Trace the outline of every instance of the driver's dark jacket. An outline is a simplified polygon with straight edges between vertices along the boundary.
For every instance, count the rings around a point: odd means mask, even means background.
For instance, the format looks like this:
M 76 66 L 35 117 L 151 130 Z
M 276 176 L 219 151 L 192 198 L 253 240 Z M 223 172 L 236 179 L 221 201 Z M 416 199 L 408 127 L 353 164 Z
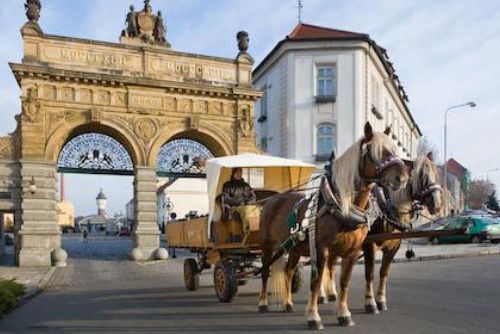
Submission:
M 251 205 L 256 203 L 256 197 L 255 193 L 248 183 L 243 180 L 233 180 L 226 182 L 223 186 L 224 203 L 230 206 Z

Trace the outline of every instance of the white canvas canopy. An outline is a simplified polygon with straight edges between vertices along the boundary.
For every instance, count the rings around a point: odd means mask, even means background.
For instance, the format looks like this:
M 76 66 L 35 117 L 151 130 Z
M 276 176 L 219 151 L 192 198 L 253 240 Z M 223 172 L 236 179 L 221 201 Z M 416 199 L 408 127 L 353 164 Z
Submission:
M 238 155 L 215 158 L 208 160 L 206 169 L 207 177 L 207 187 L 209 203 L 209 225 L 213 220 L 217 220 L 220 215 L 220 208 L 216 207 L 215 202 L 217 196 L 221 194 L 224 183 L 230 180 L 232 169 L 237 167 L 244 168 L 262 168 L 264 181 L 263 184 L 263 189 L 281 192 L 307 183 L 315 168 L 315 165 L 306 163 L 300 161 L 270 156 L 254 154 L 242 154 Z

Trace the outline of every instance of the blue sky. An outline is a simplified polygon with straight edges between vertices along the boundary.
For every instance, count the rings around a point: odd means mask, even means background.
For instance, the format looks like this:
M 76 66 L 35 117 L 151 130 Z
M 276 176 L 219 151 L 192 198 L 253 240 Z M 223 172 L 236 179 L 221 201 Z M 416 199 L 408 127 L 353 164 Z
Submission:
M 493 0 L 376 0 L 371 1 L 351 0 L 304 0 L 303 21 L 307 23 L 366 33 L 387 49 L 410 99 L 410 108 L 424 134 L 437 148 L 442 159 L 443 131 L 443 112 L 447 107 L 472 100 L 478 104 L 477 108 L 453 113 L 449 117 L 449 154 L 469 168 L 475 177 L 485 177 L 486 169 L 500 166 L 500 93 L 500 67 L 498 59 L 500 52 L 500 2 Z M 151 0 L 153 10 L 161 10 L 167 22 L 167 37 L 175 50 L 234 58 L 237 52 L 235 33 L 240 30 L 248 31 L 251 39 L 249 51 L 258 63 L 278 41 L 284 38 L 297 23 L 297 0 Z M 117 42 L 129 5 L 142 8 L 142 0 L 42 0 L 41 26 L 46 33 Z M 18 88 L 8 66 L 8 62 L 20 62 L 22 49 L 19 29 L 26 20 L 21 0 L 3 0 L 0 9 L 0 136 L 15 129 L 14 115 L 20 112 Z M 109 212 L 119 212 L 132 194 L 131 177 L 95 177 L 70 175 L 66 177 L 68 197 L 74 202 L 78 213 L 91 213 L 95 211 L 95 196 L 102 185 L 109 197 Z M 500 186 L 500 172 L 490 172 L 490 179 Z

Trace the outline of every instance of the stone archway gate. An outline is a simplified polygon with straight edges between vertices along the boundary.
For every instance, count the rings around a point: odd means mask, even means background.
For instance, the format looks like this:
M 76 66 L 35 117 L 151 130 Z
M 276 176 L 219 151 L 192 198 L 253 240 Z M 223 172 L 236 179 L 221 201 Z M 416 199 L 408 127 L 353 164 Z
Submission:
M 42 32 L 36 21 L 31 20 L 21 29 L 24 45 L 23 62 L 10 64 L 21 91 L 22 113 L 16 117 L 17 127 L 13 133 L 0 139 L 0 209 L 15 211 L 16 249 L 16 261 L 19 266 L 50 266 L 61 254 L 61 241 L 56 212 L 57 188 L 57 161 L 59 153 L 67 141 L 77 135 L 88 132 L 99 132 L 117 139 L 128 151 L 134 163 L 134 194 L 136 223 L 133 233 L 135 260 L 153 259 L 159 247 L 156 200 L 157 172 L 156 159 L 161 146 L 173 138 L 185 137 L 201 141 L 216 155 L 226 155 L 256 151 L 254 126 L 254 102 L 261 94 L 251 87 L 251 69 L 253 61 L 244 48 L 235 59 L 197 55 L 169 50 L 168 46 L 139 43 L 111 43 L 49 35 Z

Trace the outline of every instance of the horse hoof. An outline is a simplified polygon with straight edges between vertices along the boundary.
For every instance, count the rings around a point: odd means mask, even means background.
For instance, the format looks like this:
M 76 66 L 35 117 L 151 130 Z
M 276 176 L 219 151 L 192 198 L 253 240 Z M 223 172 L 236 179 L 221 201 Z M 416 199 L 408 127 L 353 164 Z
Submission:
M 340 326 L 345 327 L 350 327 L 355 325 L 355 324 L 352 319 L 351 316 L 347 316 L 343 317 L 338 317 L 338 322 Z
M 332 302 L 336 302 L 337 298 L 337 295 L 329 295 L 328 297 L 328 301 L 334 303 Z
M 372 304 L 368 304 L 366 305 L 365 306 L 365 312 L 368 314 L 379 314 L 378 306 Z
M 311 330 L 323 330 L 324 328 L 323 323 L 322 325 L 321 321 L 317 321 L 311 320 L 313 321 L 308 321 L 308 329 Z
M 285 307 L 284 312 L 291 313 L 295 312 L 294 307 L 293 305 L 289 304 L 288 303 Z
M 318 299 L 318 304 L 325 304 L 326 302 L 326 298 L 322 296 L 321 295 Z
M 260 305 L 259 308 L 259 313 L 267 313 L 268 311 L 268 305 Z
M 388 310 L 388 308 L 386 302 L 377 302 L 377 306 L 378 310 L 384 312 Z

